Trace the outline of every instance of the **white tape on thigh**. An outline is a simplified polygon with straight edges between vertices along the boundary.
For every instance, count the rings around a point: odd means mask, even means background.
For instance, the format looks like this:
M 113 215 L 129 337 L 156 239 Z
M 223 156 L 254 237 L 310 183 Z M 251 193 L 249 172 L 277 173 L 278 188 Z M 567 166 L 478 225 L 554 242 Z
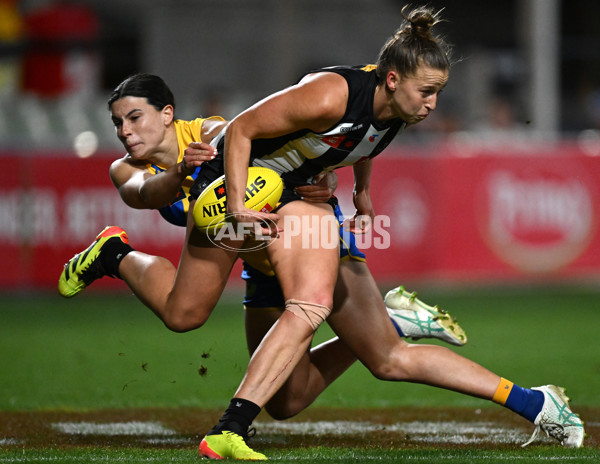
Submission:
M 315 331 L 323 321 L 328 317 L 331 312 L 331 309 L 325 306 L 303 301 L 290 299 L 285 302 L 285 309 L 291 312 L 295 315 L 309 324 Z

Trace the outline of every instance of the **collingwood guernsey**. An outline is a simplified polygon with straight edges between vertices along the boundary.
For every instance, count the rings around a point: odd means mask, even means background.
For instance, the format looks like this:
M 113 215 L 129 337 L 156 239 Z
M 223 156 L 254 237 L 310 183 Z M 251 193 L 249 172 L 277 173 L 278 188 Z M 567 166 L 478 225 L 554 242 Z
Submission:
M 377 85 L 376 67 L 372 65 L 354 67 L 346 66 L 339 66 L 320 69 L 307 73 L 328 72 L 337 73 L 346 79 L 349 90 L 347 106 L 344 117 L 333 127 L 321 134 L 306 129 L 274 138 L 253 140 L 250 161 L 250 165 L 270 168 L 280 174 L 287 188 L 310 183 L 312 177 L 322 172 L 356 164 L 361 161 L 378 155 L 407 124 L 400 119 L 393 119 L 383 123 L 376 121 L 373 115 L 374 92 Z M 222 162 L 224 141 L 224 131 L 211 142 L 219 148 L 219 155 L 209 163 L 222 172 L 223 166 Z M 203 169 L 207 167 L 205 162 Z

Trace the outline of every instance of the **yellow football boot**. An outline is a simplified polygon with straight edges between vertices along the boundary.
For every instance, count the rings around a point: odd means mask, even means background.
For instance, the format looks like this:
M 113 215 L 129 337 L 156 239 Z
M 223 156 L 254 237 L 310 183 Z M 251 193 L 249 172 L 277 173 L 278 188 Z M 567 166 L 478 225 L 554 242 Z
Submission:
M 123 243 L 128 244 L 128 238 L 126 233 L 122 228 L 115 226 L 109 226 L 99 233 L 95 240 L 88 248 L 72 257 L 65 265 L 59 279 L 58 286 L 59 293 L 66 298 L 70 298 L 76 295 L 95 280 L 108 274 L 103 267 L 99 258 L 102 251 L 102 247 L 110 240 L 114 238 L 120 239 Z

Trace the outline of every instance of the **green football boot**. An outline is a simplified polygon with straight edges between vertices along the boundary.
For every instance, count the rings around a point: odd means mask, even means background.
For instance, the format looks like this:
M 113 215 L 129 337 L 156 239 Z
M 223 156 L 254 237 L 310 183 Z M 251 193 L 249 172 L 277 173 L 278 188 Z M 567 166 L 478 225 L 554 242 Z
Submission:
M 416 292 L 407 292 L 402 285 L 386 293 L 384 300 L 388 314 L 394 325 L 401 336 L 408 337 L 413 339 L 430 338 L 438 339 L 456 346 L 464 346 L 467 342 L 467 336 L 465 332 L 455 319 L 446 311 L 437 306 L 429 306 L 417 298 Z

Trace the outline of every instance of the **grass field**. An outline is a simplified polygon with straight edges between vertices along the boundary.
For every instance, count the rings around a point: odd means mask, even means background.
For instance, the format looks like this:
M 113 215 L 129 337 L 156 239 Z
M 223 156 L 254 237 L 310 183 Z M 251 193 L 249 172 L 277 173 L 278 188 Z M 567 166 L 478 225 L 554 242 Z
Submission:
M 0 307 L 0 462 L 195 462 L 197 441 L 219 416 L 240 381 L 248 361 L 243 332 L 243 321 L 239 294 L 228 294 L 204 328 L 188 334 L 172 334 L 130 294 L 102 296 L 91 292 L 67 301 L 53 294 L 1 295 Z M 599 295 L 593 288 L 566 288 L 446 290 L 418 289 L 427 302 L 438 302 L 458 318 L 470 337 L 469 345 L 455 350 L 525 387 L 553 383 L 567 387 L 574 411 L 581 412 L 589 435 L 584 450 L 566 450 L 545 439 L 523 450 L 519 446 L 533 430 L 530 423 L 488 402 L 424 386 L 384 382 L 373 379 L 365 368 L 356 364 L 318 399 L 314 406 L 290 421 L 274 422 L 263 412 L 256 422 L 258 434 L 251 443 L 276 461 L 339 462 L 543 462 L 554 460 L 569 462 L 598 462 L 600 431 L 600 353 L 596 333 L 600 326 Z M 316 338 L 323 341 L 332 335 L 328 327 L 322 327 Z

